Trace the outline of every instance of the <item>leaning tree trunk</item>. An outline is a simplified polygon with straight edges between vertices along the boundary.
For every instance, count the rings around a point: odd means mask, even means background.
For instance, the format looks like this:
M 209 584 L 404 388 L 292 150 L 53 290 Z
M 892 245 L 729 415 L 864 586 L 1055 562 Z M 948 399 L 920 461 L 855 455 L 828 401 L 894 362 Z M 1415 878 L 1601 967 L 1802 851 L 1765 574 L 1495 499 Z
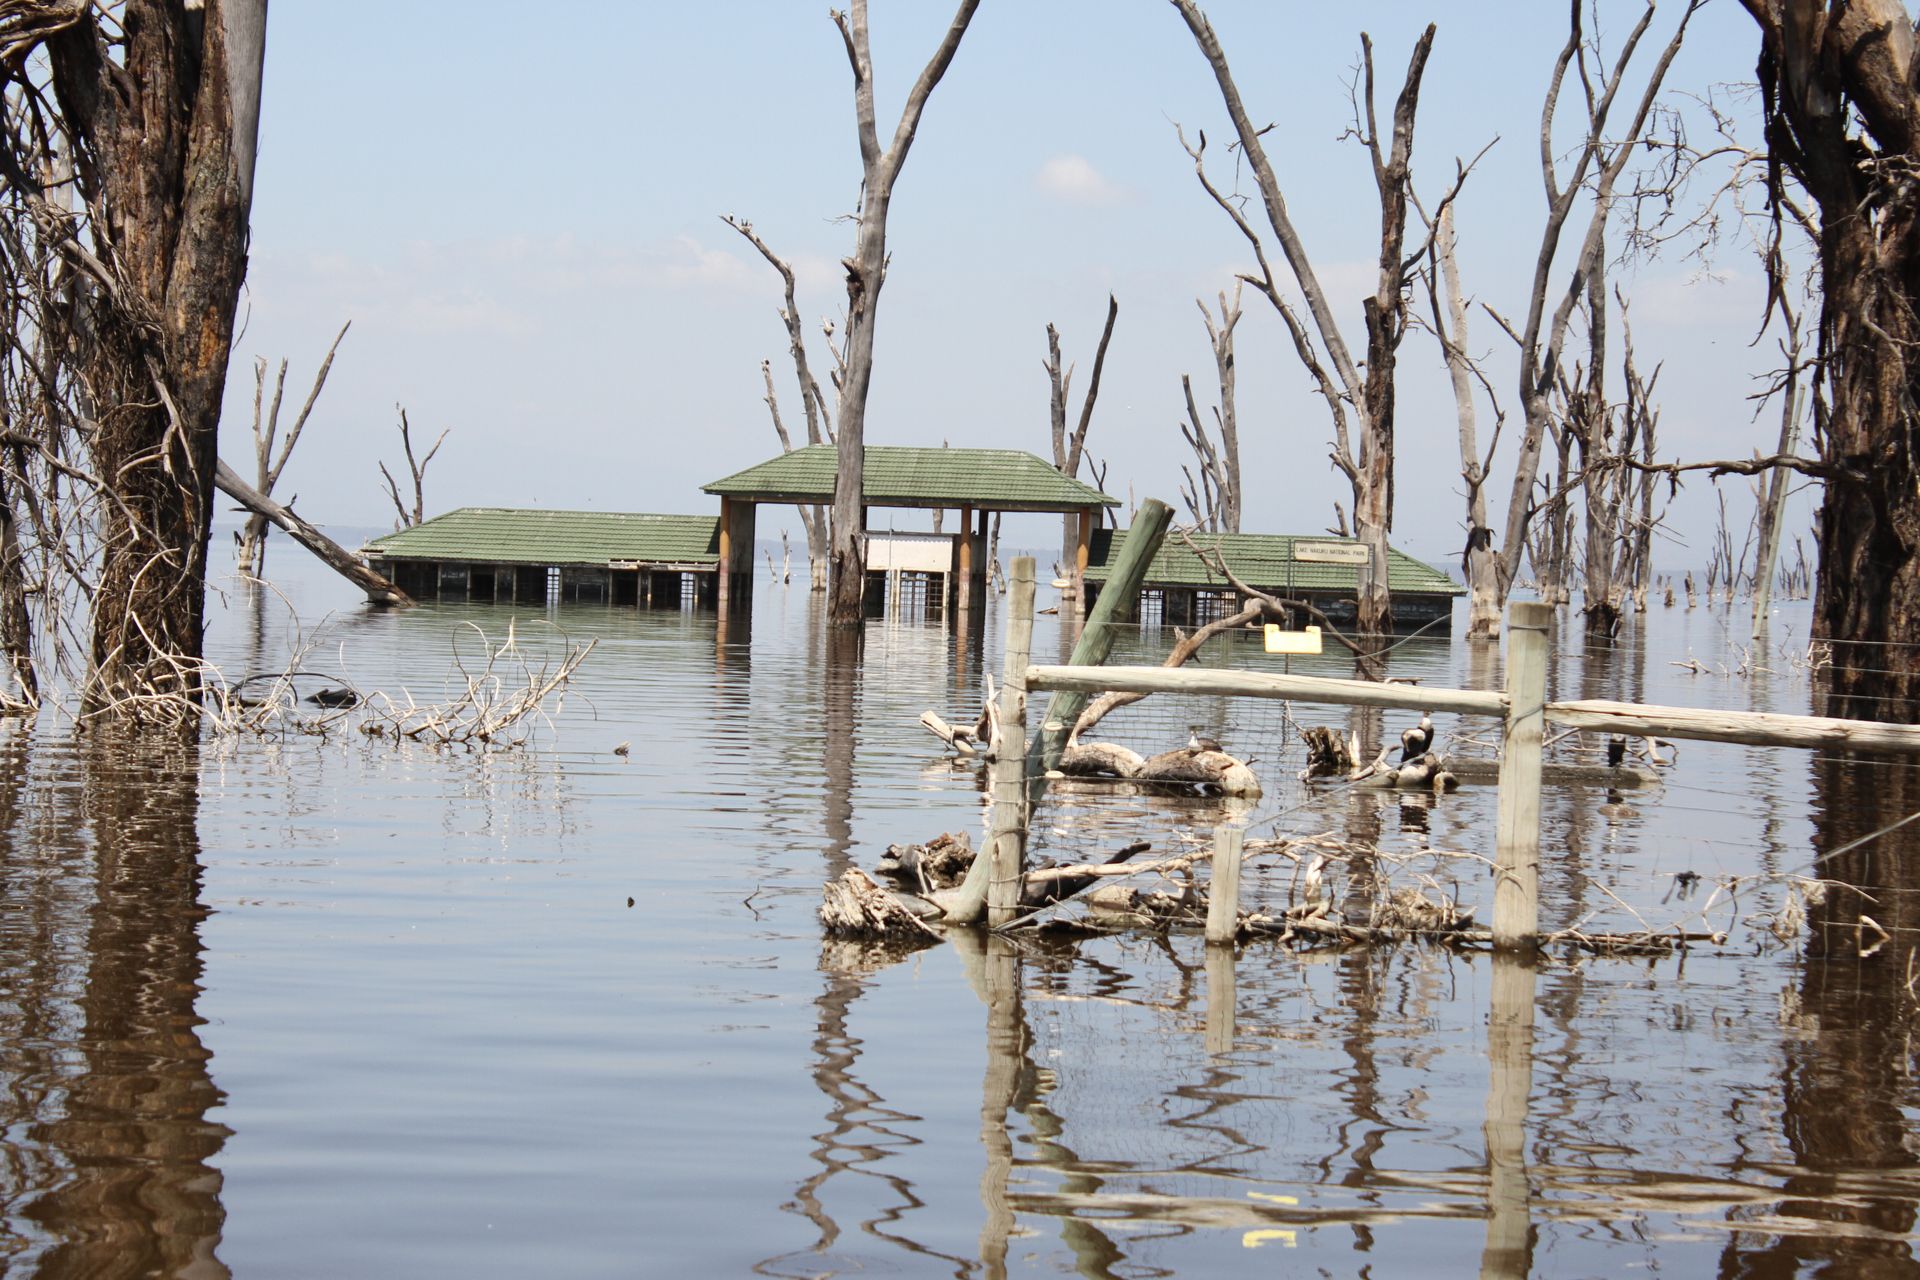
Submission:
M 1823 294 L 1818 356 L 1829 404 L 1820 458 L 1826 481 L 1818 528 L 1820 563 L 1814 627 L 1836 645 L 1827 714 L 1887 720 L 1920 719 L 1920 396 L 1920 185 L 1920 85 L 1913 20 L 1901 0 L 1863 0 L 1832 7 L 1814 0 L 1742 0 L 1762 31 L 1761 79 L 1777 186 L 1782 170 L 1799 180 L 1820 206 L 1819 257 Z
M 93 469 L 109 488 L 102 506 L 102 558 L 93 611 L 87 710 L 129 705 L 128 696 L 151 692 L 193 697 L 199 688 L 207 546 L 213 504 L 217 433 L 237 296 L 245 274 L 267 0 L 207 0 L 202 9 L 152 0 L 128 0 L 118 19 L 125 41 L 112 44 L 89 6 L 47 42 L 60 111 L 77 153 L 76 182 L 91 211 L 95 260 L 105 264 L 84 290 L 90 338 L 76 359 L 98 419 L 90 437 Z

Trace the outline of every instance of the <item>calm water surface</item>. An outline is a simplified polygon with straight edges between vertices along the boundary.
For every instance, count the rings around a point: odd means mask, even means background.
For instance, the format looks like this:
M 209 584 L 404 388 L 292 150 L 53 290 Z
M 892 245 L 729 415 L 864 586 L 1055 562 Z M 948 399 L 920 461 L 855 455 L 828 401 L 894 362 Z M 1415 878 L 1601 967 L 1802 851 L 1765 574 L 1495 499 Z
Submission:
M 758 587 L 750 630 L 721 635 L 711 615 L 576 607 L 549 613 L 443 606 L 372 615 L 278 544 L 271 570 L 301 615 L 307 667 L 427 702 L 445 695 L 455 654 L 477 654 L 471 624 L 552 655 L 566 635 L 599 644 L 550 722 L 514 752 L 401 746 L 357 734 L 201 743 L 196 752 L 78 739 L 61 725 L 0 727 L 0 1121 L 0 1265 L 18 1275 L 996 1275 L 1914 1275 L 1915 1265 L 1914 842 L 1885 836 L 1821 864 L 1835 885 L 1784 947 L 1761 927 L 1816 857 L 1920 807 L 1911 767 L 1687 743 L 1662 789 L 1617 800 L 1580 787 L 1548 790 L 1543 875 L 1548 925 L 1709 922 L 1731 938 L 1678 959 L 1513 963 L 1420 947 L 1302 955 L 1263 941 L 1212 958 L 1194 936 L 1007 943 L 966 937 L 910 956 L 822 942 L 814 915 L 822 880 L 901 841 L 981 827 L 980 789 L 915 722 L 923 708 L 969 717 L 998 658 L 998 619 L 964 640 L 936 624 L 874 622 L 855 665 L 827 643 L 805 590 Z M 1429 851 L 1489 851 L 1494 794 L 1474 787 L 1436 801 L 1304 791 L 1286 707 L 1197 700 L 1118 711 L 1098 736 L 1164 750 L 1201 723 L 1257 762 L 1269 792 L 1251 814 L 1197 801 L 1079 792 L 1042 812 L 1037 853 L 1078 857 L 1144 837 L 1171 851 L 1236 815 L 1259 837 L 1323 834 L 1378 842 L 1388 866 L 1491 910 L 1480 865 Z M 1605 651 L 1560 637 L 1552 694 L 1806 712 L 1805 607 L 1786 607 L 1744 672 L 1740 612 L 1657 610 Z M 283 663 L 296 631 L 284 603 L 232 593 L 212 643 L 229 673 Z M 1499 655 L 1420 639 L 1395 651 L 1391 673 L 1435 684 L 1499 687 Z M 1395 737 L 1412 717 L 1294 706 L 1295 718 Z M 1250 866 L 1247 899 L 1284 904 L 1296 871 L 1286 858 Z M 1128 634 L 1122 658 L 1158 661 L 1172 635 Z M 1043 616 L 1035 651 L 1061 656 L 1072 638 Z M 1865 959 L 1864 913 L 1892 937 Z M 1276 664 L 1250 645 L 1207 662 Z M 1444 719 L 1440 732 L 1490 738 L 1489 727 Z M 1293 668 L 1347 675 L 1330 657 Z

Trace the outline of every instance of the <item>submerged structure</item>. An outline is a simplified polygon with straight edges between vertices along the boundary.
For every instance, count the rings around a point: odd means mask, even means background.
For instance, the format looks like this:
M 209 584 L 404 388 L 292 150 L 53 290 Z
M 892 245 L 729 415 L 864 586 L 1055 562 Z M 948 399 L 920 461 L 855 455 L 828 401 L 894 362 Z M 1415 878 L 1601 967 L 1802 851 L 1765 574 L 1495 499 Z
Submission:
M 715 605 L 720 523 L 714 517 L 467 506 L 365 544 L 363 551 L 372 566 L 417 600 L 437 599 L 530 604 L 581 602 L 642 606 Z
M 1036 455 L 1016 450 L 868 445 L 864 450 L 863 506 L 956 512 L 958 531 L 954 536 L 874 530 L 866 510 L 862 518 L 868 532 L 868 607 L 910 591 L 962 610 L 978 607 L 984 600 L 988 530 L 992 513 L 1055 513 L 1079 516 L 1076 564 L 1062 567 L 1077 578 L 1090 562 L 1092 541 L 1103 512 L 1120 501 L 1064 474 Z M 756 507 L 761 504 L 832 506 L 837 463 L 834 445 L 814 445 L 795 449 L 702 487 L 704 492 L 720 497 L 723 557 L 728 565 L 721 592 L 742 595 L 751 585 Z
M 836 458 L 831 445 L 796 449 L 702 487 L 721 502 L 718 516 L 465 507 L 369 542 L 362 549 L 371 566 L 416 599 L 534 604 L 593 603 L 634 607 L 744 607 L 750 597 L 755 564 L 756 509 L 759 505 L 831 504 Z M 1089 607 L 1106 586 L 1129 532 L 1097 527 L 1118 500 L 1065 475 L 1036 455 L 1013 450 L 868 446 L 863 490 L 867 507 L 955 512 L 952 534 L 873 528 L 868 514 L 867 597 L 870 611 L 978 611 L 985 602 L 989 516 L 997 512 L 1077 514 L 1079 536 L 1074 563 L 1061 566 Z M 1349 558 L 1361 545 L 1351 540 L 1256 534 L 1205 534 L 1193 539 L 1209 555 L 1219 555 L 1242 582 L 1274 595 L 1308 601 L 1341 626 L 1355 617 L 1356 568 L 1324 557 Z M 1200 625 L 1240 609 L 1234 588 L 1219 570 L 1179 540 L 1162 545 L 1129 615 L 1143 624 Z M 1397 626 L 1416 627 L 1446 616 L 1463 589 L 1444 573 L 1392 550 L 1388 574 Z
M 1357 610 L 1357 567 L 1316 557 L 1340 554 L 1335 548 L 1349 548 L 1364 557 L 1364 548 L 1357 540 L 1285 535 L 1208 533 L 1192 535 L 1194 544 L 1209 556 L 1219 556 L 1242 583 L 1275 596 L 1306 601 L 1322 611 L 1337 626 L 1353 623 Z M 1156 553 L 1133 609 L 1123 611 L 1142 624 L 1201 625 L 1240 611 L 1239 598 L 1224 574 L 1184 543 L 1170 538 Z M 1388 574 L 1396 629 L 1415 628 L 1450 616 L 1453 599 L 1467 590 L 1443 572 L 1390 548 Z M 1085 575 L 1089 603 L 1098 597 L 1124 548 L 1128 530 L 1096 530 Z

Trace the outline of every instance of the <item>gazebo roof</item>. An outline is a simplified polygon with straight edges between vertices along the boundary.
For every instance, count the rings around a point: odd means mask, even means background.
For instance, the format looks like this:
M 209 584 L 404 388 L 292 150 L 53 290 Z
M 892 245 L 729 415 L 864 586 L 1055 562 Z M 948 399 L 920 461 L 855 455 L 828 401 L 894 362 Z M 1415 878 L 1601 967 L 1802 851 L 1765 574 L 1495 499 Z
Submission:
M 468 507 L 444 513 L 411 528 L 368 542 L 365 549 L 373 555 L 391 558 L 475 563 L 603 566 L 615 562 L 712 566 L 717 562 L 717 517 L 610 512 Z
M 871 506 L 950 509 L 965 506 L 998 511 L 1063 512 L 1118 506 L 1119 500 L 1065 475 L 1036 455 L 1016 450 L 883 446 L 866 446 L 863 485 L 864 500 Z M 832 502 L 837 461 L 835 446 L 811 445 L 796 449 L 702 487 L 705 493 L 757 502 L 810 504 Z
M 1357 568 L 1350 565 L 1293 561 L 1293 535 L 1194 533 L 1193 543 L 1210 552 L 1216 549 L 1242 582 L 1269 591 L 1291 584 L 1298 591 L 1354 593 L 1357 589 Z M 1223 590 L 1230 589 L 1226 579 L 1211 568 L 1175 537 L 1160 546 L 1144 582 L 1150 586 L 1171 586 Z M 1465 589 L 1442 572 L 1389 547 L 1388 586 L 1391 593 L 1451 595 L 1465 594 Z M 1128 535 L 1128 530 L 1095 530 L 1086 577 L 1091 582 L 1104 582 L 1117 562 Z M 1345 542 L 1357 546 L 1359 542 L 1321 536 L 1301 538 L 1314 543 Z

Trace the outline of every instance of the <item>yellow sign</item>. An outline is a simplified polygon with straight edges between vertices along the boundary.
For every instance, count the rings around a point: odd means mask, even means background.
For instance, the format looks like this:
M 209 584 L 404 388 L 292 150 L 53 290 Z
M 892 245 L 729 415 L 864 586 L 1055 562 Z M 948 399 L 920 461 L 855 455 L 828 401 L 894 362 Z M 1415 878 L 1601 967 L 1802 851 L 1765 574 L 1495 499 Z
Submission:
M 1275 624 L 1267 624 L 1264 629 L 1265 651 L 1271 653 L 1294 655 L 1317 655 L 1322 653 L 1322 634 L 1319 626 L 1308 626 L 1302 631 L 1287 631 Z

